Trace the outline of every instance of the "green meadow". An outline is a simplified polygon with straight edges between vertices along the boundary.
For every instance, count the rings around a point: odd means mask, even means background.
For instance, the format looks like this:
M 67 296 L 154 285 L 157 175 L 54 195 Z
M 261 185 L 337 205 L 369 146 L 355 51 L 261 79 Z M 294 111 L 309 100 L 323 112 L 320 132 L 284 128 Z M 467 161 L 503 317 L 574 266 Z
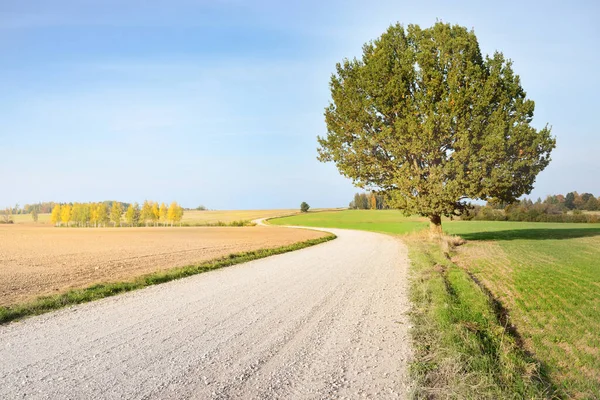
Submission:
M 397 210 L 380 210 L 376 211 L 366 210 L 343 210 L 341 211 L 326 211 L 312 212 L 300 214 L 283 218 L 270 219 L 268 224 L 277 225 L 292 225 L 352 229 L 381 232 L 400 234 L 418 231 L 428 226 L 427 219 L 420 217 L 406 217 Z
M 399 211 L 346 211 L 310 213 L 272 220 L 272 224 L 315 226 L 357 229 L 402 235 L 409 248 L 412 265 L 413 334 L 416 350 L 412 373 L 419 383 L 417 395 L 428 396 L 445 390 L 452 397 L 507 398 L 600 398 L 600 224 L 539 223 L 495 221 L 443 221 L 444 233 L 466 239 L 465 245 L 455 238 L 431 239 L 426 233 L 427 220 L 416 217 L 404 217 Z

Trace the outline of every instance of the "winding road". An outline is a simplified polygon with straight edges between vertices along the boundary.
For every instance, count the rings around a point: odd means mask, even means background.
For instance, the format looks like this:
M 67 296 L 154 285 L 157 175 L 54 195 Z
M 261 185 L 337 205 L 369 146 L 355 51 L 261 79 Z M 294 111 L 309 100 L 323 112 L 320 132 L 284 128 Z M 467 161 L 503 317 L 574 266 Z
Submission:
M 406 366 L 411 356 L 408 311 L 408 260 L 405 245 L 395 238 L 380 234 L 348 230 L 326 229 L 338 236 L 336 240 L 294 252 L 258 260 L 35 317 L 0 327 L 0 398 L 63 399 L 258 399 L 405 398 L 410 390 Z

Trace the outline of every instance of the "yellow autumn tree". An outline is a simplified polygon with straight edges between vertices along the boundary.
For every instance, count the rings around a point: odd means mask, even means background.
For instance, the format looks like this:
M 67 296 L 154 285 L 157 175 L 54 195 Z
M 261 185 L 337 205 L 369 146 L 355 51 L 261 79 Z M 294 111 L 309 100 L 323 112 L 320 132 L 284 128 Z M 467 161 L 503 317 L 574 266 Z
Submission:
M 167 225 L 168 213 L 168 208 L 164 202 L 162 203 L 161 204 L 159 210 L 159 219 L 161 223 L 165 226 Z
M 147 200 L 145 200 L 142 207 L 140 214 L 140 218 L 143 223 L 147 226 L 148 226 L 148 220 L 150 220 L 152 215 L 152 208 L 151 203 Z
M 151 211 L 151 218 L 154 223 L 155 227 L 156 226 L 160 216 L 160 211 L 157 203 L 153 201 Z
M 67 204 L 61 207 L 61 219 L 62 223 L 64 223 L 68 226 L 71 219 L 71 213 L 72 209 L 71 205 Z
M 90 224 L 94 226 L 95 227 L 97 227 L 99 221 L 98 214 L 98 208 L 96 203 L 91 203 L 90 206 Z
M 110 219 L 109 218 L 109 214 L 107 209 L 107 205 L 104 203 L 98 203 L 97 205 L 98 219 L 98 224 L 100 224 L 105 227 L 108 223 Z
M 115 227 L 120 226 L 121 220 L 123 213 L 123 209 L 121 203 L 117 201 L 113 201 L 112 207 L 111 209 L 110 218 L 114 224 Z
M 76 202 L 72 204 L 71 213 L 71 222 L 72 220 L 74 222 L 74 226 L 80 226 L 83 212 L 82 211 L 82 204 L 77 202 Z
M 52 210 L 50 218 L 51 223 L 53 223 L 56 227 L 61 221 L 61 206 L 57 204 L 56 204 Z
M 126 215 L 125 217 L 128 223 L 131 227 L 136 226 L 137 226 L 140 212 L 138 203 L 133 203 L 135 204 L 130 204 L 127 210 Z
M 170 205 L 168 209 L 167 216 L 168 221 L 172 222 L 171 223 L 171 226 L 173 226 L 173 224 L 177 218 L 177 210 L 178 206 L 177 202 L 173 201 Z
M 74 203 L 71 210 L 71 221 L 75 223 L 77 227 L 78 226 L 83 227 L 88 226 L 88 223 L 91 222 L 91 203 Z
M 179 205 L 177 204 L 176 208 L 175 221 L 176 223 L 179 222 L 181 227 L 181 222 L 184 212 L 183 208 Z
M 374 193 L 371 193 L 370 200 L 370 208 L 374 210 L 377 209 L 377 204 L 376 197 Z

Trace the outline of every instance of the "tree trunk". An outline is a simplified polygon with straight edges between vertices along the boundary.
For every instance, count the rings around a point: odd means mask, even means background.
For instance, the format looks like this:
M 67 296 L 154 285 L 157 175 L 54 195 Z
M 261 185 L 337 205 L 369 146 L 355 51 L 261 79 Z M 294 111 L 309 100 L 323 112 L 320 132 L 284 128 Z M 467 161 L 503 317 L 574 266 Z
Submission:
M 442 235 L 442 227 L 441 216 L 439 215 L 431 215 L 430 218 L 430 229 L 432 234 L 440 236 Z

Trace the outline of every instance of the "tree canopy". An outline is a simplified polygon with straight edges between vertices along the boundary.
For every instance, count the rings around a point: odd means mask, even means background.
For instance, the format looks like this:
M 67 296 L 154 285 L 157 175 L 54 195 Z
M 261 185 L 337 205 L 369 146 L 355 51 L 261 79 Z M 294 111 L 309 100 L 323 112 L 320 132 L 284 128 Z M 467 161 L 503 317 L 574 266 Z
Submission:
M 416 213 L 430 217 L 433 227 L 440 230 L 441 216 L 461 215 L 468 207 L 469 199 L 496 199 L 509 202 L 532 190 L 536 175 L 548 165 L 555 142 L 548 126 L 538 130 L 531 126 L 535 103 L 527 98 L 519 77 L 512 71 L 512 63 L 499 52 L 483 58 L 475 33 L 460 26 L 438 22 L 432 28 L 422 29 L 416 25 L 393 25 L 379 38 L 364 45 L 362 59 L 345 60 L 337 65 L 330 83 L 332 100 L 325 112 L 327 135 L 319 138 L 319 160 L 325 162 L 333 161 L 342 174 L 352 179 L 355 185 L 385 194 L 387 204 L 411 214 Z
M 123 209 L 121 205 L 121 203 L 115 201 L 112 206 L 111 209 L 110 214 L 110 218 L 114 224 L 115 227 L 120 226 L 121 220 L 123 213 Z
M 168 208 L 167 213 L 167 220 L 171 221 L 171 226 L 175 223 L 180 223 L 182 219 L 183 215 L 183 208 L 176 203 L 177 202 L 172 202 Z
M 129 226 L 136 226 L 138 223 L 140 210 L 139 209 L 139 205 L 136 203 L 132 204 L 130 204 L 126 211 L 125 218 Z

